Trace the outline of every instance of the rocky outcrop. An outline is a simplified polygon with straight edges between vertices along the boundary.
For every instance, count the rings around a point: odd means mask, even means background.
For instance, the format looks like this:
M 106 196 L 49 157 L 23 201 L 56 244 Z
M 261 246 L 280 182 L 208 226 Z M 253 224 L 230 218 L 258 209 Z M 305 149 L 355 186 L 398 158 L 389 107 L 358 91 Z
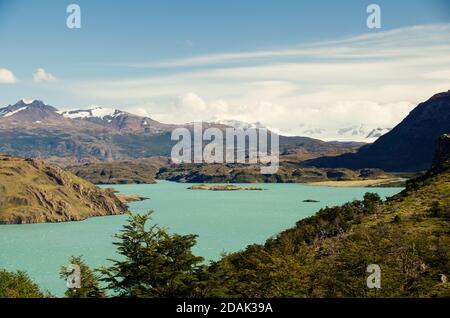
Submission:
M 71 174 L 58 167 L 49 165 L 42 160 L 28 159 L 3 155 L 0 155 L 0 224 L 17 224 L 51 222 L 76 221 L 85 219 L 92 216 L 100 216 L 121 214 L 127 211 L 127 207 L 115 195 L 111 190 L 103 190 L 86 181 Z

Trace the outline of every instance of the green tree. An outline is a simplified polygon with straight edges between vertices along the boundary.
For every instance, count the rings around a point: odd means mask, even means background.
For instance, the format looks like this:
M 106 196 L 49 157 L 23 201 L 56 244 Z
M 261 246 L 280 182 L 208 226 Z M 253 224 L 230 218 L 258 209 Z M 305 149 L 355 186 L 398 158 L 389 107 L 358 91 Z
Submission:
M 170 235 L 162 228 L 157 225 L 152 225 L 146 230 L 146 224 L 151 218 L 151 213 L 141 215 L 129 213 L 128 222 L 120 233 L 115 236 L 119 241 L 114 243 L 117 247 L 119 253 L 123 256 L 123 260 L 111 260 L 114 264 L 110 267 L 104 267 L 99 270 L 102 275 L 101 281 L 106 282 L 106 288 L 110 289 L 115 295 L 123 297 L 192 297 L 198 295 L 201 282 L 199 281 L 197 273 L 202 269 L 201 263 L 204 259 L 193 255 L 191 249 L 196 243 L 196 235 L 180 235 L 176 234 Z
M 79 266 L 80 270 L 81 288 L 68 288 L 65 293 L 66 298 L 102 298 L 106 297 L 105 292 L 100 288 L 99 281 L 99 275 L 95 274 L 83 260 L 81 256 L 71 256 L 69 260 L 69 264 L 74 264 Z M 68 277 L 70 273 L 67 271 L 67 267 L 62 266 L 60 272 L 60 277 L 67 281 Z
M 362 202 L 364 206 L 366 214 L 376 214 L 381 212 L 381 210 L 383 202 L 379 195 L 375 193 L 366 192 L 365 194 Z
M 43 292 L 41 292 L 37 284 L 31 280 L 25 272 L 21 271 L 13 272 L 9 272 L 4 270 L 0 270 L 0 298 L 42 298 L 46 296 Z

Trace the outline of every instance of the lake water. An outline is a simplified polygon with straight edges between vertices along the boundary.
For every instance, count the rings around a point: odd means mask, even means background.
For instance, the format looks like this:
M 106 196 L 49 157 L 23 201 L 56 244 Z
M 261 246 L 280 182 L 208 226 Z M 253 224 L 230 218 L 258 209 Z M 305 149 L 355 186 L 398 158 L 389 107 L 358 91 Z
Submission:
M 153 221 L 169 229 L 171 233 L 188 234 L 199 234 L 198 243 L 193 252 L 202 256 L 207 260 L 217 260 L 223 252 L 232 252 L 240 250 L 253 243 L 262 243 L 268 238 L 285 229 L 294 226 L 297 221 L 313 214 L 322 207 L 338 205 L 354 199 L 361 199 L 366 191 L 375 192 L 384 197 L 390 196 L 400 191 L 402 188 L 347 188 L 308 186 L 300 184 L 251 184 L 266 189 L 265 191 L 212 191 L 188 190 L 189 184 L 161 181 L 153 185 L 118 185 L 113 187 L 125 194 L 137 194 L 151 199 L 145 201 L 130 203 L 130 210 L 137 212 L 145 212 L 153 209 Z M 119 231 L 126 220 L 126 216 L 118 216 L 97 217 L 79 222 L 70 222 L 55 224 L 5 225 L 0 226 L 0 267 L 9 270 L 24 270 L 43 288 L 61 297 L 65 289 L 65 282 L 59 278 L 59 270 L 62 265 L 67 265 L 70 255 L 82 255 L 90 266 L 95 267 L 110 264 L 106 259 L 116 257 L 112 236 Z M 303 203 L 305 199 L 319 200 L 319 203 Z

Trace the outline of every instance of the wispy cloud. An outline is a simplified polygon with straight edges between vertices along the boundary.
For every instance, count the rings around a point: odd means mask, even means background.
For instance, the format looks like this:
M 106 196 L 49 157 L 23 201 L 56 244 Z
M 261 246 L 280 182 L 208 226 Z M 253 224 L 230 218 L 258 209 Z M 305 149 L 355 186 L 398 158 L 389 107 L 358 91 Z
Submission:
M 371 126 L 390 127 L 397 123 L 419 102 L 437 92 L 450 89 L 450 24 L 440 24 L 411 27 L 369 34 L 277 50 L 212 54 L 174 60 L 121 65 L 140 68 L 144 71 L 148 68 L 152 76 L 88 82 L 75 85 L 74 90 L 85 97 L 125 105 L 131 109 L 144 109 L 156 119 L 173 122 L 189 121 L 193 119 L 237 119 L 247 121 L 258 121 L 290 133 L 302 134 L 304 126 L 325 128 L 333 131 L 345 125 L 364 124 Z
M 127 63 L 119 65 L 140 68 L 159 68 L 182 67 L 217 65 L 238 62 L 259 62 L 276 59 L 280 60 L 296 58 L 303 59 L 307 58 L 322 59 L 376 58 L 415 56 L 421 54 L 421 47 L 431 42 L 443 44 L 439 47 L 435 47 L 432 49 L 443 50 L 449 50 L 450 44 L 448 41 L 450 33 L 450 24 L 439 24 L 435 25 L 414 26 L 376 33 L 370 33 L 341 39 L 332 41 L 325 41 L 312 44 L 274 50 L 263 50 L 248 52 L 237 52 L 203 55 L 177 59 L 139 63 Z

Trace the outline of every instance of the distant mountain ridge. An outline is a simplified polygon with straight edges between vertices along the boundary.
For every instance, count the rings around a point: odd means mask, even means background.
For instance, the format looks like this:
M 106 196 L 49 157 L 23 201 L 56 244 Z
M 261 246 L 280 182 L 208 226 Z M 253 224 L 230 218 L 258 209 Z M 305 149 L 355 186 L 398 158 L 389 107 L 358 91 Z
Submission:
M 301 125 L 302 129 L 302 135 L 323 140 L 335 140 L 343 142 L 348 141 L 362 142 L 369 143 L 374 142 L 378 138 L 391 130 L 391 128 L 385 127 L 377 127 L 362 124 L 356 125 L 347 126 L 337 129 L 327 129 L 313 126 L 309 125 Z
M 148 117 L 142 117 L 125 111 L 97 106 L 83 110 L 64 111 L 59 113 L 64 117 L 76 120 L 85 121 L 101 125 L 105 127 L 118 130 L 124 132 L 139 132 L 157 134 L 167 132 L 173 129 L 175 125 L 167 125 L 154 120 Z
M 266 126 L 259 122 L 249 123 L 237 120 L 218 120 L 214 122 L 220 124 L 221 124 L 232 127 L 238 129 L 249 129 L 267 128 Z
M 357 126 L 353 126 L 339 129 L 338 131 L 338 135 L 342 137 L 350 138 L 354 137 L 357 138 L 370 139 L 377 138 L 390 131 L 390 128 L 383 128 L 379 127 L 375 128 L 369 128 L 364 125 L 361 125 Z
M 406 118 L 389 132 L 379 138 L 372 144 L 361 147 L 357 153 L 353 154 L 345 154 L 334 157 L 326 157 L 314 159 L 305 162 L 306 166 L 325 167 L 340 167 L 356 169 L 363 168 L 378 168 L 388 171 L 416 171 L 425 170 L 429 168 L 431 164 L 435 150 L 435 142 L 441 135 L 450 133 L 450 90 L 433 96 L 413 109 Z
M 0 152 L 26 157 L 44 158 L 51 162 L 66 165 L 90 162 L 126 160 L 156 156 L 170 156 L 172 147 L 177 142 L 171 140 L 171 132 L 176 128 L 182 127 L 192 130 L 194 125 L 190 122 L 183 125 L 162 123 L 145 116 L 140 116 L 121 110 L 96 106 L 83 110 L 62 111 L 39 100 L 27 101 L 21 100 L 15 104 L 0 109 Z M 354 151 L 362 144 L 354 143 L 345 143 L 327 142 L 307 137 L 296 137 L 280 136 L 280 150 L 284 153 L 291 153 L 294 160 L 301 160 L 314 158 L 325 155 L 335 155 Z M 237 125 L 241 128 L 263 128 L 260 123 L 248 124 L 236 121 L 229 121 L 225 123 L 217 122 L 204 123 L 203 128 L 214 127 L 221 129 Z
M 22 99 L 13 105 L 9 105 L 6 107 L 0 109 L 0 118 L 2 119 L 13 118 L 17 120 L 30 121 L 35 121 L 52 119 L 60 117 L 58 116 L 57 109 L 51 106 L 47 105 L 43 102 L 39 100 L 27 101 Z

